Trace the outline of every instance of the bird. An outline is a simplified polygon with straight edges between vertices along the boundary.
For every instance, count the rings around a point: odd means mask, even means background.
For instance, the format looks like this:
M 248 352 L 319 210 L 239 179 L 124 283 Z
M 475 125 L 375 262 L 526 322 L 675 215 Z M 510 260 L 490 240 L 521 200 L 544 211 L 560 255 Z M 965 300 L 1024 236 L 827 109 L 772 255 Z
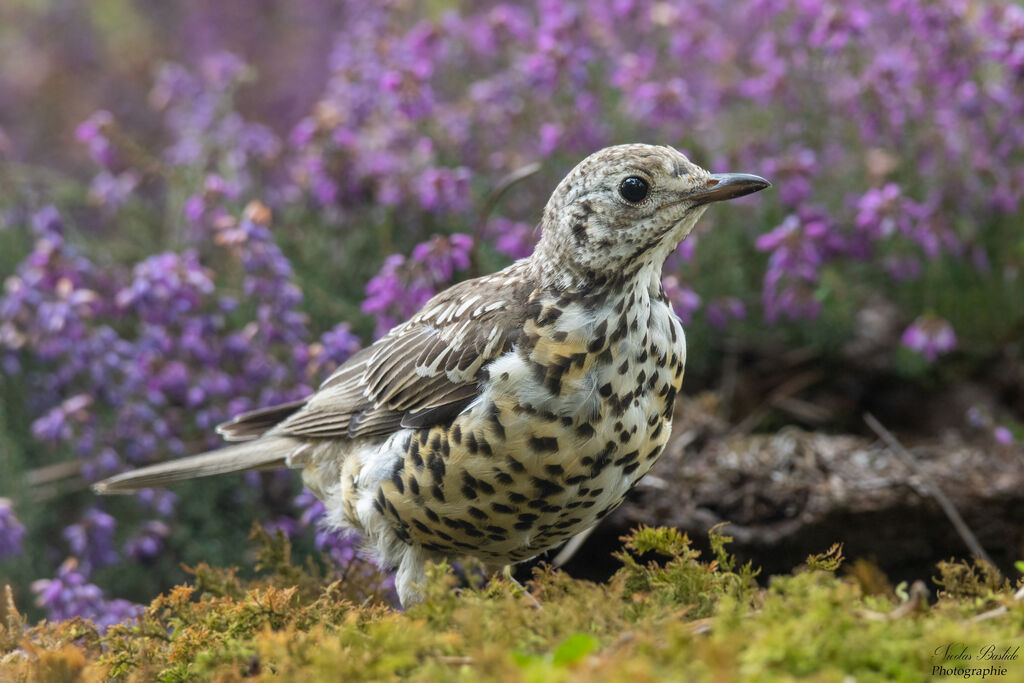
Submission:
M 233 445 L 119 474 L 93 485 L 98 494 L 124 493 L 221 473 L 284 467 L 302 469 L 303 482 L 325 505 L 330 527 L 358 532 L 379 562 L 396 570 L 395 585 L 403 607 L 421 602 L 428 562 L 474 556 L 491 572 L 531 558 L 592 527 L 612 512 L 659 458 L 671 432 L 675 398 L 683 380 L 686 357 L 685 333 L 661 283 L 664 263 L 711 203 L 747 195 L 771 186 L 762 176 L 740 173 L 710 173 L 670 146 L 626 144 L 604 148 L 585 158 L 557 185 L 541 214 L 541 235 L 533 253 L 498 272 L 458 283 L 434 296 L 411 318 L 347 360 L 308 398 L 244 413 L 218 427 L 219 434 Z

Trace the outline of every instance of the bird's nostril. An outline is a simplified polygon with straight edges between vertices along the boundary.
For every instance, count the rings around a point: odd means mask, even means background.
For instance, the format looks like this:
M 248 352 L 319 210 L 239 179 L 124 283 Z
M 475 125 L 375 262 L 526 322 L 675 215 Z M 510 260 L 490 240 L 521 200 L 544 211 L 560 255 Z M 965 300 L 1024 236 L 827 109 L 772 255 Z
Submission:
M 718 179 L 716 179 L 712 178 L 707 181 L 707 187 L 713 187 L 720 183 Z

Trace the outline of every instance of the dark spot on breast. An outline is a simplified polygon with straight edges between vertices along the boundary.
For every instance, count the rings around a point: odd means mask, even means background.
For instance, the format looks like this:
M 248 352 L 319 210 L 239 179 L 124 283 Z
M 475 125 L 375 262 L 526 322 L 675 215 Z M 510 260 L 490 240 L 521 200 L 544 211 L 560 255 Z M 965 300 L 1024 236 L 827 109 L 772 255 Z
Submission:
M 469 506 L 468 509 L 469 514 L 475 518 L 483 520 L 488 518 L 487 513 L 480 509 L 474 506 Z
M 559 449 L 557 437 L 543 437 L 531 436 L 528 443 L 531 449 L 536 453 L 551 452 L 555 452 Z
M 564 491 L 564 488 L 556 482 L 538 477 L 532 477 L 531 482 L 540 496 L 550 496 Z
M 581 245 L 587 241 L 586 224 L 585 220 L 578 220 L 573 223 L 571 228 L 573 236 L 577 244 Z
M 605 345 L 605 337 L 607 330 L 607 320 L 602 320 L 600 324 L 595 328 L 592 334 L 592 338 L 587 347 L 588 352 L 595 353 Z
M 437 453 L 433 453 L 429 456 L 428 463 L 428 467 L 435 482 L 440 483 L 444 478 L 446 471 L 446 467 L 442 458 Z
M 413 441 L 410 445 L 408 451 L 410 459 L 416 468 L 422 468 L 424 463 L 420 453 L 419 443 Z
M 555 464 L 550 464 L 545 466 L 545 469 L 548 474 L 554 476 L 560 476 L 564 473 L 564 469 L 561 465 Z
M 636 460 L 639 456 L 639 451 L 635 450 L 626 454 L 615 460 L 614 465 L 621 466 L 632 462 Z
M 511 514 L 515 513 L 515 508 L 499 503 L 495 502 L 491 504 L 491 509 L 498 513 L 505 514 Z
M 665 419 L 671 419 L 673 414 L 676 391 L 675 387 L 671 387 L 666 396 L 666 403 L 663 415 Z

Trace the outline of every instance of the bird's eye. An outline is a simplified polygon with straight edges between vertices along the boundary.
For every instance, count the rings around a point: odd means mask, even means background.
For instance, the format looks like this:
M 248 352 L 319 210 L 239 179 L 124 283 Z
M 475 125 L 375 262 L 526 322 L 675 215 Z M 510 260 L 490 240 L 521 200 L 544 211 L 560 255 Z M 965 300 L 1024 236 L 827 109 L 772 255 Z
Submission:
M 631 176 L 624 179 L 619 186 L 619 194 L 626 200 L 632 203 L 638 203 L 644 200 L 648 196 L 649 188 L 648 182 L 638 176 Z

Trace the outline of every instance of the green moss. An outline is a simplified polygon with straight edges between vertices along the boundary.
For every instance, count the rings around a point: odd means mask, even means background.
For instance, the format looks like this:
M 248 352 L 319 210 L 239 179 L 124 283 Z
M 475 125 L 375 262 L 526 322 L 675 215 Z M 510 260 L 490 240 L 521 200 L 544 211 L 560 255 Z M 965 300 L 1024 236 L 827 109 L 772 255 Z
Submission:
M 1013 597 L 1014 588 L 987 564 L 947 562 L 939 565 L 937 602 L 929 607 L 920 588 L 895 589 L 857 562 L 846 576 L 836 575 L 844 560 L 839 545 L 811 557 L 791 574 L 772 577 L 767 587 L 758 587 L 754 568 L 738 565 L 726 547 L 731 538 L 711 530 L 712 559 L 703 559 L 685 535 L 667 528 L 641 528 L 623 540 L 622 567 L 605 585 L 575 579 L 548 567 L 538 568 L 528 586 L 533 598 L 503 575 L 485 579 L 470 562 L 463 567 L 472 584 L 461 587 L 445 564 L 429 568 L 425 602 L 402 613 L 385 604 L 378 576 L 370 566 L 356 565 L 342 581 L 328 581 L 313 564 L 297 566 L 285 538 L 254 531 L 262 574 L 254 581 L 241 581 L 234 570 L 196 566 L 193 584 L 180 586 L 154 600 L 138 623 L 118 625 L 102 635 L 84 619 L 27 627 L 9 597 L 0 610 L 0 680 L 76 681 L 89 680 L 159 681 L 269 679 L 315 681 L 408 679 L 415 681 L 520 681 L 803 680 L 914 681 L 928 678 L 950 644 L 973 651 L 1023 644 L 1024 604 Z M 1008 668 L 1007 681 L 1024 674 L 1024 659 L 994 663 Z

